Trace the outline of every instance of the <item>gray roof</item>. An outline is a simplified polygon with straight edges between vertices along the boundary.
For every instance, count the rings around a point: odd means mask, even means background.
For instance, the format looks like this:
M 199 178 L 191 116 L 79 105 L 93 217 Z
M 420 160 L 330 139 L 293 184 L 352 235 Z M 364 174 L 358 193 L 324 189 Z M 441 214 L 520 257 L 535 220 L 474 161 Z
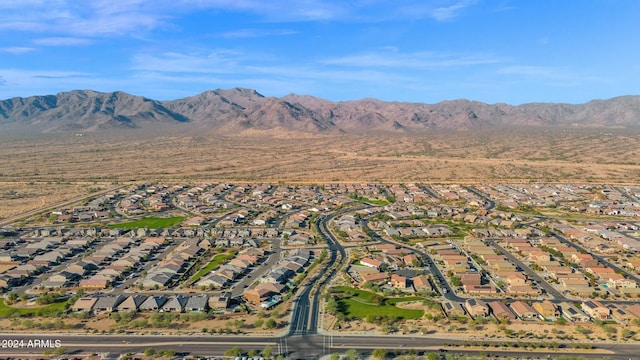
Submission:
M 184 310 L 187 300 L 188 299 L 181 295 L 176 295 L 169 298 L 169 299 L 162 307 L 163 310 L 168 311 L 180 311 Z
M 202 295 L 192 296 L 188 298 L 186 303 L 185 308 L 188 311 L 203 311 L 207 308 L 208 304 L 208 299 L 209 299 L 208 295 L 204 294 Z
M 120 310 L 122 309 L 137 310 L 142 303 L 144 303 L 147 298 L 147 296 L 143 295 L 131 295 L 118 305 L 118 309 Z
M 157 296 L 153 295 L 155 296 L 149 296 L 139 307 L 140 310 L 156 310 L 162 308 L 162 306 L 166 303 L 167 299 L 166 297 L 161 295 Z
M 101 296 L 96 303 L 92 309 L 99 311 L 104 310 L 112 310 L 116 308 L 121 302 L 125 300 L 125 296 L 121 295 L 116 296 L 114 295 L 110 295 L 106 296 Z

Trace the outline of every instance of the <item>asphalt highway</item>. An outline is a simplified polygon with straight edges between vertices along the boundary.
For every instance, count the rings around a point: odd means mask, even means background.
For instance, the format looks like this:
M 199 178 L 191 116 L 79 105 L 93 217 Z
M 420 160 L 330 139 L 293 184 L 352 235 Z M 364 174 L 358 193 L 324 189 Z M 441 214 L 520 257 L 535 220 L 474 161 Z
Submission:
M 0 340 L 14 339 L 25 341 L 23 347 L 4 348 L 0 349 L 0 355 L 23 354 L 41 354 L 50 347 L 26 347 L 30 339 L 32 343 L 37 339 L 45 343 L 54 343 L 57 339 L 68 352 L 80 351 L 101 353 L 110 352 L 118 353 L 141 352 L 148 348 L 173 350 L 179 353 L 203 355 L 221 355 L 231 347 L 238 346 L 245 351 L 254 349 L 259 351 L 268 346 L 272 348 L 276 354 L 281 353 L 292 359 L 315 359 L 336 352 L 342 353 L 349 349 L 355 349 L 362 353 L 371 353 L 373 349 L 381 348 L 391 351 L 403 351 L 446 352 L 460 354 L 493 354 L 512 357 L 520 356 L 525 357 L 534 355 L 543 358 L 548 354 L 561 355 L 578 355 L 591 359 L 600 359 L 604 357 L 612 359 L 636 359 L 640 349 L 640 344 L 594 344 L 595 350 L 586 351 L 564 349 L 560 354 L 546 351 L 534 352 L 522 349 L 500 348 L 502 341 L 482 341 L 485 346 L 478 348 L 466 348 L 458 345 L 464 341 L 442 338 L 405 336 L 381 336 L 369 335 L 365 336 L 313 335 L 274 337 L 220 336 L 129 335 L 50 335 L 0 334 Z

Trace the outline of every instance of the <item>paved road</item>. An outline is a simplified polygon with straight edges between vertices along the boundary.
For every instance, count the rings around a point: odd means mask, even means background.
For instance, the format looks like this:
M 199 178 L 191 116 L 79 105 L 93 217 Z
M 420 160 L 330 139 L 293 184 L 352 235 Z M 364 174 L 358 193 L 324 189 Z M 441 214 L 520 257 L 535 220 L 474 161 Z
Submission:
M 245 276 L 234 285 L 231 292 L 231 295 L 233 298 L 242 296 L 246 289 L 249 286 L 263 275 L 275 267 L 278 262 L 280 261 L 281 255 L 280 239 L 272 239 L 271 243 L 272 245 L 272 252 L 265 263 L 259 264 L 255 270 Z
M 552 232 L 551 235 L 565 244 L 574 248 L 580 251 L 583 251 L 592 255 L 596 259 L 603 264 L 609 267 L 615 271 L 625 274 L 637 283 L 640 283 L 640 277 L 634 274 L 630 273 L 625 269 L 619 267 L 615 265 L 608 261 L 605 257 L 598 255 L 576 243 L 575 243 L 563 236 L 555 232 Z
M 289 330 L 289 336 L 302 336 L 312 334 L 316 334 L 318 330 L 320 295 L 323 287 L 325 287 L 343 265 L 346 254 L 345 250 L 333 236 L 327 227 L 327 222 L 337 215 L 350 210 L 343 210 L 342 212 L 326 215 L 319 216 L 316 220 L 316 226 L 320 235 L 324 238 L 327 243 L 329 251 L 329 261 L 324 265 L 324 269 L 318 272 L 311 278 L 306 281 L 306 287 L 295 300 L 293 306 L 292 319 Z M 342 265 L 332 267 L 338 260 Z M 312 298 L 311 292 L 314 287 L 316 290 Z
M 413 350 L 431 352 L 445 349 L 450 353 L 473 355 L 488 353 L 514 356 L 535 356 L 546 357 L 547 352 L 536 353 L 520 350 L 502 352 L 492 345 L 503 343 L 499 341 L 483 341 L 487 346 L 481 349 L 469 349 L 445 346 L 448 344 L 461 344 L 464 340 L 430 337 L 388 336 L 367 335 L 367 336 L 314 335 L 275 337 L 211 336 L 137 335 L 44 335 L 0 334 L 0 339 L 6 340 L 11 339 L 23 340 L 25 344 L 36 339 L 53 342 L 57 339 L 68 351 L 113 352 L 123 353 L 130 352 L 141 352 L 148 348 L 173 350 L 182 353 L 205 355 L 222 355 L 224 351 L 234 346 L 238 346 L 245 351 L 254 349 L 259 351 L 268 346 L 272 348 L 275 354 L 285 354 L 288 358 L 297 359 L 305 358 L 314 359 L 336 352 L 344 352 L 349 349 L 355 349 L 362 353 L 369 353 L 374 349 L 381 348 L 389 350 Z M 613 359 L 636 359 L 640 349 L 640 344 L 594 344 L 597 350 L 609 352 L 604 355 L 600 352 L 593 351 L 588 353 L 566 351 L 562 355 L 578 355 L 593 359 L 600 359 L 604 356 Z M 42 354 L 45 348 L 29 348 L 25 347 L 0 349 L 0 355 L 21 354 L 29 353 Z
M 424 185 L 420 187 L 431 196 L 436 199 L 440 199 L 440 197 L 431 187 L 427 185 Z
M 494 209 L 496 205 L 495 201 L 483 193 L 482 193 L 473 187 L 471 186 L 464 186 L 464 188 L 473 193 L 479 197 L 485 200 L 485 209 L 488 210 Z
M 541 287 L 550 295 L 556 300 L 567 301 L 568 299 L 546 281 L 526 264 L 524 264 L 521 260 L 514 256 L 511 252 L 496 244 L 494 239 L 487 239 L 486 243 L 498 250 L 510 261 L 518 266 L 526 273 L 528 277 L 535 280 L 538 284 Z
M 437 280 L 443 292 L 447 292 L 442 294 L 443 297 L 450 301 L 457 302 L 464 302 L 465 298 L 458 297 L 445 279 L 445 276 L 439 268 L 435 264 L 429 254 L 414 247 L 410 247 L 405 244 L 385 239 L 372 230 L 369 226 L 367 220 L 362 220 L 366 230 L 372 232 L 372 238 L 377 242 L 396 245 L 410 249 L 421 257 L 426 260 L 428 268 L 433 276 L 432 278 L 434 282 Z

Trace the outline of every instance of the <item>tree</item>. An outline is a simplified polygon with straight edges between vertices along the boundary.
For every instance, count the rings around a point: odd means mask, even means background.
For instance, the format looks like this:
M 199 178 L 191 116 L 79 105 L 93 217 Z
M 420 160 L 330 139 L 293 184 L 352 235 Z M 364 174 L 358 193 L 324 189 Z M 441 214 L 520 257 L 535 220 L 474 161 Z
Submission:
M 345 352 L 345 356 L 346 360 L 357 360 L 359 359 L 359 355 L 356 349 L 350 349 Z
M 250 357 L 255 357 L 257 354 L 258 353 L 257 350 L 253 349 L 252 349 L 248 351 L 247 355 Z
M 267 320 L 266 324 L 266 328 L 269 329 L 273 329 L 277 326 L 277 322 L 273 319 L 271 318 Z
M 148 348 L 144 350 L 144 354 L 145 356 L 150 357 L 154 355 L 155 354 L 155 350 L 151 348 Z
M 337 353 L 332 353 L 330 356 L 330 360 L 340 360 L 340 355 Z
M 439 354 L 437 353 L 431 352 L 427 354 L 426 359 L 429 360 L 439 360 L 440 358 Z
M 264 324 L 266 322 L 262 319 L 257 319 L 254 323 L 254 327 L 257 328 L 261 328 Z
M 18 295 L 14 292 L 10 292 L 7 296 L 7 299 L 9 304 L 13 303 L 18 299 Z
M 378 349 L 374 349 L 372 353 L 373 357 L 378 360 L 382 360 L 386 358 L 387 354 L 387 352 L 385 349 L 379 348 Z
M 235 346 L 231 348 L 226 350 L 224 353 L 225 356 L 236 356 L 234 357 L 240 356 L 243 354 L 243 350 L 238 346 Z
M 333 314 L 336 314 L 338 310 L 338 304 L 334 297 L 328 300 L 326 304 L 326 310 Z
M 381 305 L 383 303 L 384 299 L 385 298 L 377 294 L 373 294 L 371 297 L 371 301 L 375 304 L 377 305 Z
M 266 358 L 270 358 L 272 355 L 272 348 L 270 346 L 266 346 L 262 351 L 262 356 Z

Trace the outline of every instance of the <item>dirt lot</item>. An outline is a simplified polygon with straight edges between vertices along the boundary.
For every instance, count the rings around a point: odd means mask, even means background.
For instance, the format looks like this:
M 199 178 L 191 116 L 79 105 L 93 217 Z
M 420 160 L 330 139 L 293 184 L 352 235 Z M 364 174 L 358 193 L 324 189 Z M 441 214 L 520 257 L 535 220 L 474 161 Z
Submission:
M 436 131 L 417 134 L 317 135 L 253 131 L 235 136 L 223 136 L 213 133 L 164 134 L 148 132 L 92 133 L 77 138 L 71 134 L 44 134 L 25 137 L 0 137 L 0 219 L 75 197 L 85 195 L 104 187 L 131 181 L 173 182 L 184 181 L 325 183 L 332 182 L 412 182 L 435 183 L 526 182 L 563 182 L 632 183 L 640 180 L 640 130 L 606 129 L 537 128 L 465 131 Z
M 467 131 L 436 131 L 417 134 L 318 135 L 300 134 L 249 133 L 236 136 L 222 136 L 212 133 L 170 135 L 135 132 L 103 134 L 88 134 L 82 137 L 58 134 L 40 135 L 22 139 L 0 139 L 0 182 L 47 181 L 51 182 L 82 181 L 166 180 L 170 179 L 307 182 L 366 181 L 395 182 L 411 181 L 432 182 L 532 181 L 633 182 L 640 178 L 640 130 L 607 129 L 529 128 Z

